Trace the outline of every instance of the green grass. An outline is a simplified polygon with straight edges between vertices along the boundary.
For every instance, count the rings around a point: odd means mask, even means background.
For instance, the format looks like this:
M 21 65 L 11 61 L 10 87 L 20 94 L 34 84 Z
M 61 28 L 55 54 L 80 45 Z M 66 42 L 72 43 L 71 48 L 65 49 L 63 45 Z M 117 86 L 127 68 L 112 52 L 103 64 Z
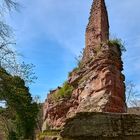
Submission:
M 63 98 L 65 98 L 69 99 L 70 98 L 72 93 L 74 89 L 73 86 L 72 86 L 66 82 L 63 84 L 63 85 L 57 92 L 52 95 L 52 99 L 55 101 L 57 101 Z
M 60 133 L 60 130 L 47 130 L 43 132 L 42 131 L 39 135 L 38 133 L 38 140 L 44 140 L 46 136 L 47 137 L 51 137 L 51 138 L 55 137 L 59 137 Z

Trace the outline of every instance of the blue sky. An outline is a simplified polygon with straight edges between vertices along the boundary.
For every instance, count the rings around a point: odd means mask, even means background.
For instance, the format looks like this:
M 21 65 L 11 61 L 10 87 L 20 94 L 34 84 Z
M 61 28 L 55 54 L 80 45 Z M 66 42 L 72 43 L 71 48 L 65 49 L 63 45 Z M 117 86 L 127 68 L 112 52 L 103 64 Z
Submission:
M 24 55 L 24 60 L 28 63 L 32 63 L 36 66 L 35 71 L 38 78 L 36 81 L 36 83 L 31 85 L 30 88 L 32 95 L 39 95 L 42 101 L 45 99 L 49 90 L 55 88 L 63 83 L 67 78 L 68 72 L 70 72 L 76 65 L 75 57 L 79 55 L 82 48 L 84 48 L 85 33 L 85 29 L 88 22 L 89 13 L 91 8 L 92 0 L 25 0 L 20 3 L 21 5 L 20 12 L 15 12 L 10 15 L 8 22 L 13 28 L 15 32 L 15 37 L 17 44 L 16 49 Z M 128 81 L 133 81 L 137 86 L 138 90 L 140 87 L 140 35 L 140 12 L 139 8 L 140 2 L 139 0 L 106 0 L 106 4 L 108 9 L 109 14 L 110 28 L 110 32 L 112 37 L 118 37 L 122 39 L 125 43 L 127 51 L 123 56 L 124 66 L 124 72 Z

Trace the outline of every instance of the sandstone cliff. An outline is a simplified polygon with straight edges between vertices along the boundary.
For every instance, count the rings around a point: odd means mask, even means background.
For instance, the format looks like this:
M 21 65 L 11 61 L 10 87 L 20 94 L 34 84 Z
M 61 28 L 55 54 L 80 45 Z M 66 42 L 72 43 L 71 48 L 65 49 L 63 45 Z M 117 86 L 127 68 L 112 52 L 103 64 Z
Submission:
M 121 51 L 119 47 L 119 45 L 111 43 L 108 42 L 108 43 L 100 45 L 94 57 L 87 62 L 86 64 L 81 62 L 80 66 L 70 73 L 67 83 L 70 86 L 63 92 L 67 92 L 67 90 L 70 90 L 69 96 L 65 95 L 61 97 L 59 91 L 61 89 L 60 87 L 49 94 L 47 99 L 44 105 L 44 121 L 49 125 L 56 128 L 59 127 L 63 126 L 64 122 L 65 122 L 66 118 L 73 116 L 75 113 L 80 112 L 113 112 L 122 113 L 126 112 L 125 97 L 125 92 L 124 75 L 120 72 L 123 70 L 122 66 L 121 55 Z
M 109 27 L 108 16 L 104 0 L 94 0 L 91 10 L 89 21 L 86 30 L 86 39 L 85 48 L 82 59 L 77 66 L 69 75 L 67 82 L 64 83 L 63 87 L 59 87 L 55 90 L 54 90 L 49 93 L 44 105 L 44 121 L 43 130 L 45 130 L 49 127 L 50 128 L 61 128 L 65 123 L 66 119 L 73 116 L 79 112 L 107 112 L 124 113 L 126 112 L 125 95 L 125 86 L 124 82 L 125 78 L 122 73 L 123 67 L 123 63 L 121 59 L 122 51 L 124 49 L 122 44 L 121 44 L 120 40 L 109 40 Z

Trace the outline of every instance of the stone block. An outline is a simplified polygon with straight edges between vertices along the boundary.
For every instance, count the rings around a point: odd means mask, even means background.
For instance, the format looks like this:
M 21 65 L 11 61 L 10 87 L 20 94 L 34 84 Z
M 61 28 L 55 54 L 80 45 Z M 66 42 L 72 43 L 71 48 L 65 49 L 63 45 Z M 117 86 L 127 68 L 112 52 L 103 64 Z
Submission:
M 67 120 L 62 131 L 61 132 L 61 136 L 62 136 L 64 140 L 66 139 L 73 140 L 140 140 L 140 116 L 138 115 L 129 114 L 109 113 L 81 112 L 83 113 L 78 113 L 73 117 Z

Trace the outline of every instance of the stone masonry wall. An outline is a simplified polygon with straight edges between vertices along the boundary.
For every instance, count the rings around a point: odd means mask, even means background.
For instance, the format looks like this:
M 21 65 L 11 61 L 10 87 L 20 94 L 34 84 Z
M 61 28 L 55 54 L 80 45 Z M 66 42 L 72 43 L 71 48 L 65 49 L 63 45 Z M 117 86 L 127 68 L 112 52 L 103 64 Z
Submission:
M 83 61 L 89 61 L 87 60 L 94 56 L 95 51 L 94 49 L 99 46 L 101 42 L 107 42 L 105 41 L 109 40 L 109 29 L 108 14 L 106 8 L 106 6 L 104 0 L 94 0 L 91 10 L 90 15 L 89 22 L 86 29 L 86 37 L 85 35 L 86 39 L 86 46 L 84 54 Z

